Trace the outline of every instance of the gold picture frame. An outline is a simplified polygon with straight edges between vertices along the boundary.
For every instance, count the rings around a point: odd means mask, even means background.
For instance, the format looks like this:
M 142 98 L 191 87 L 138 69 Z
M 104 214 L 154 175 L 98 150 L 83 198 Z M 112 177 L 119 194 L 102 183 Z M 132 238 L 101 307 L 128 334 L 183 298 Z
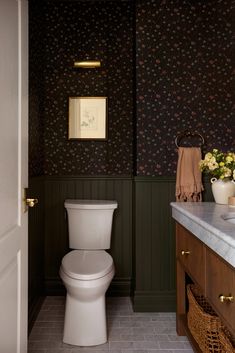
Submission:
M 69 97 L 69 118 L 68 135 L 68 139 L 89 140 L 107 140 L 107 97 Z

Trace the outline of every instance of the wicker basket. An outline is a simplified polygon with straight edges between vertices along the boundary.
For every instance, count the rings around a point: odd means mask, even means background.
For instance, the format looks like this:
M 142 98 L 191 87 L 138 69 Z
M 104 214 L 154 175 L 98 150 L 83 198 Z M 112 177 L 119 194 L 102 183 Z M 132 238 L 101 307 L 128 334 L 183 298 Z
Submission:
M 191 284 L 187 286 L 187 292 L 189 304 L 189 309 L 187 317 L 188 326 L 194 338 L 198 344 L 203 353 L 223 353 L 222 347 L 219 334 L 222 328 L 222 325 L 220 320 L 214 311 L 208 303 L 205 298 L 201 293 L 199 288 L 195 284 Z
M 219 336 L 222 348 L 222 353 L 235 353 L 235 340 L 226 329 L 222 329 L 221 331 L 220 329 Z

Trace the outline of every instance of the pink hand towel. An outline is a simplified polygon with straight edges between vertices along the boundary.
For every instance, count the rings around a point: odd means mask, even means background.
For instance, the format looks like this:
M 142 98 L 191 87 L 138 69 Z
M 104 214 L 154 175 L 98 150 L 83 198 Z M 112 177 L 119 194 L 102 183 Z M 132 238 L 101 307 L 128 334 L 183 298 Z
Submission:
M 176 201 L 187 202 L 185 201 L 197 202 L 202 200 L 202 195 L 203 187 L 201 177 L 201 172 L 199 168 L 199 163 L 201 159 L 201 151 L 200 147 L 179 147 L 178 152 L 178 159 L 176 181 Z

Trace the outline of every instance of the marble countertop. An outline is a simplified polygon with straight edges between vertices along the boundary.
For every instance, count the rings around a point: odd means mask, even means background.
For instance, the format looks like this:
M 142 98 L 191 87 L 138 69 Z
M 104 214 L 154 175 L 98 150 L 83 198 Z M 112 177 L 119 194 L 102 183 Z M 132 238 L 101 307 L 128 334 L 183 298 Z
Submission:
M 235 213 L 235 207 L 231 207 L 227 205 L 220 205 L 213 202 L 200 202 L 196 203 L 192 202 L 171 202 L 172 210 L 172 215 L 175 220 L 187 229 L 230 264 L 235 268 L 235 225 L 223 219 L 220 215 L 230 212 Z

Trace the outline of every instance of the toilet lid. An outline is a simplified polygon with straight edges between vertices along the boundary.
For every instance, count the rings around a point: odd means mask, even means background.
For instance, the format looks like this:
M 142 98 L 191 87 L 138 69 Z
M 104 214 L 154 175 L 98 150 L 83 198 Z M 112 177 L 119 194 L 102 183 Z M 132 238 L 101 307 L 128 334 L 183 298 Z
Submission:
M 67 199 L 64 204 L 65 208 L 69 209 L 83 209 L 81 210 L 87 209 L 92 210 L 90 209 L 101 210 L 105 209 L 103 210 L 111 209 L 113 210 L 117 208 L 117 201 L 107 200 L 89 200 L 71 199 Z
M 113 260 L 111 256 L 107 252 L 103 250 L 94 251 L 88 250 L 90 251 L 84 250 L 73 250 L 67 254 L 63 257 L 61 266 L 63 271 L 70 277 L 75 279 L 86 280 L 91 280 L 100 278 L 104 276 L 112 270 L 113 266 Z

